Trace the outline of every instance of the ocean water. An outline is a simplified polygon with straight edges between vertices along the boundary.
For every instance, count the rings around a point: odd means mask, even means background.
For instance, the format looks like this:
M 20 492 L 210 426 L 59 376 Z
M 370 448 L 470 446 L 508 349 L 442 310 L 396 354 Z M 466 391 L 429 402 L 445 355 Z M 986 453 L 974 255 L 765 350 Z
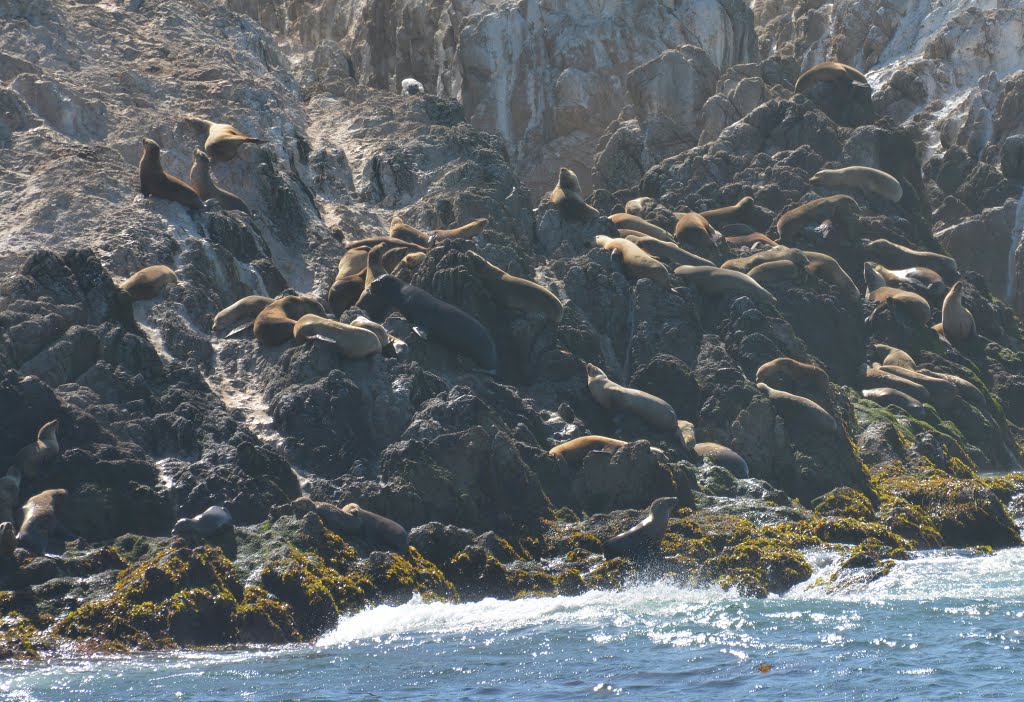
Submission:
M 291 700 L 560 700 L 622 698 L 641 700 L 889 700 L 935 702 L 943 700 L 1016 700 L 1024 698 L 1024 548 L 982 556 L 952 551 L 922 552 L 879 581 L 839 594 L 806 584 L 781 597 L 755 600 L 714 589 L 687 589 L 661 582 L 640 583 L 621 591 L 595 591 L 580 596 L 454 604 L 412 602 L 396 607 L 377 607 L 345 618 L 316 644 L 252 650 L 55 659 L 48 662 L 0 663 L 0 700 L 278 701 Z M 828 575 L 835 562 L 818 553 L 816 577 Z

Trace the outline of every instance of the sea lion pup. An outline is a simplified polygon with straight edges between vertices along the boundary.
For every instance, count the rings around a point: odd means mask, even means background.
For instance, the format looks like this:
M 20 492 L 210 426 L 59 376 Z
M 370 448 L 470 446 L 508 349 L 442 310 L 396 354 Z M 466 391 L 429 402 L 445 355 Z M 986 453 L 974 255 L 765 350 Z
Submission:
M 211 506 L 195 517 L 179 519 L 172 529 L 172 535 L 198 541 L 206 540 L 222 531 L 233 531 L 233 518 L 228 510 L 220 506 Z
M 963 281 L 958 281 L 952 287 L 944 299 L 941 315 L 941 332 L 951 342 L 963 341 L 974 337 L 977 333 L 975 321 L 971 312 L 964 307 L 962 302 L 963 288 Z
M 877 364 L 872 365 L 880 370 L 894 376 L 902 377 L 921 386 L 928 391 L 930 402 L 936 406 L 941 408 L 950 406 L 959 394 L 955 384 L 944 378 L 930 376 L 924 373 L 898 366 L 889 366 Z
M 378 336 L 371 330 L 349 325 L 312 314 L 306 314 L 294 323 L 293 337 L 298 341 L 304 342 L 316 339 L 333 344 L 343 358 L 354 360 L 366 358 L 382 352 L 382 345 Z
M 877 195 L 891 202 L 897 203 L 902 199 L 903 193 L 902 187 L 897 179 L 885 172 L 874 168 L 862 166 L 851 166 L 837 169 L 822 169 L 809 179 L 811 184 L 822 185 L 837 190 L 851 189 Z
M 867 285 L 865 298 L 881 304 L 872 312 L 871 319 L 882 309 L 888 308 L 897 314 L 903 315 L 914 324 L 927 325 L 931 315 L 931 308 L 927 300 L 915 293 L 886 286 L 883 279 L 867 261 L 864 265 L 864 275 Z
M 881 359 L 881 365 L 886 366 L 896 366 L 910 370 L 916 370 L 916 363 L 912 357 L 903 350 L 885 344 L 875 343 L 872 347 L 873 358 Z
M 816 226 L 826 220 L 833 220 L 860 211 L 858 203 L 851 197 L 847 195 L 833 195 L 827 197 L 815 199 L 789 210 L 781 215 L 776 225 L 780 240 L 790 240 L 802 230 L 805 226 L 812 225 Z
M 326 316 L 326 312 L 320 302 L 312 297 L 297 295 L 288 295 L 275 300 L 264 308 L 256 317 L 253 327 L 254 335 L 261 344 L 269 346 L 274 346 L 282 344 L 292 339 L 296 320 L 308 314 L 315 314 L 322 317 Z
M 641 217 L 643 212 L 655 204 L 655 199 L 648 197 L 639 197 L 630 200 L 625 203 L 624 210 L 626 214 Z
M 780 357 L 763 364 L 757 369 L 755 377 L 757 383 L 762 383 L 779 390 L 802 396 L 811 396 L 823 400 L 828 398 L 830 381 L 827 373 L 816 366 L 787 357 Z
M 559 298 L 542 286 L 532 281 L 514 276 L 493 265 L 477 253 L 471 251 L 467 253 L 476 266 L 476 270 L 484 285 L 495 298 L 507 307 L 537 313 L 555 324 L 562 318 L 563 307 Z
M 581 220 L 587 220 L 600 216 L 600 212 L 588 204 L 583 197 L 578 179 L 575 173 L 567 168 L 560 168 L 558 180 L 549 197 L 549 202 L 554 206 L 558 207 L 561 213 L 568 219 Z
M 922 293 L 929 294 L 945 290 L 945 283 L 940 275 L 931 269 L 919 267 L 897 270 L 891 270 L 877 263 L 871 262 L 872 267 L 885 281 L 888 286 L 895 287 L 901 284 L 909 286 Z
M 419 81 L 413 78 L 404 78 L 401 83 L 401 94 L 411 96 L 423 93 L 425 92 L 423 84 Z
M 861 82 L 870 87 L 866 76 L 858 70 L 848 65 L 838 62 L 830 61 L 817 64 L 800 75 L 795 83 L 795 92 L 800 93 L 806 92 L 814 85 L 821 82 L 830 81 L 846 83 Z
M 861 395 L 883 406 L 894 406 L 903 409 L 914 418 L 921 419 L 925 418 L 925 408 L 919 401 L 907 394 L 891 387 L 863 389 Z
M 628 530 L 610 538 L 601 545 L 606 559 L 622 556 L 644 556 L 657 549 L 666 531 L 669 519 L 678 501 L 677 497 L 664 497 L 656 499 L 650 506 L 648 516 L 639 523 Z
M 389 274 L 380 277 L 373 281 L 364 296 L 387 307 L 396 308 L 414 327 L 419 334 L 473 360 L 487 373 L 495 373 L 497 366 L 496 346 L 488 330 L 476 319 L 464 311 L 435 297 L 424 290 L 405 283 Z M 371 313 L 371 319 L 380 322 L 383 318 L 375 319 Z M 370 309 L 359 305 L 369 313 Z
M 753 232 L 743 235 L 735 235 L 725 236 L 724 239 L 729 246 L 734 247 L 751 247 L 758 243 L 762 243 L 772 247 L 777 246 L 778 242 L 770 238 L 763 233 L 759 232 Z
M 745 479 L 750 477 L 748 464 L 740 455 L 731 449 L 720 444 L 708 442 L 694 443 L 693 450 L 698 456 L 729 471 L 736 479 Z
M 884 371 L 879 367 L 866 368 L 862 383 L 864 388 L 892 388 L 912 397 L 919 402 L 925 402 L 930 401 L 930 392 L 923 386 L 911 380 L 895 374 Z
M 648 278 L 661 285 L 667 284 L 669 279 L 668 269 L 660 262 L 643 251 L 640 247 L 626 239 L 608 237 L 603 235 L 599 235 L 594 238 L 594 244 L 612 252 L 612 258 L 620 260 L 627 276 L 633 280 Z
M 818 404 L 805 397 L 772 388 L 764 383 L 757 383 L 757 388 L 768 397 L 775 409 L 789 426 L 797 426 L 807 431 L 831 435 L 835 433 L 838 425 L 833 417 Z
M 129 293 L 133 301 L 140 301 L 154 298 L 160 295 L 168 285 L 179 282 L 173 269 L 163 265 L 153 265 L 140 270 L 121 283 L 119 287 Z
M 700 248 L 715 248 L 714 235 L 715 231 L 704 217 L 696 213 L 677 213 L 677 222 L 673 231 L 673 239 L 681 246 L 692 246 Z
M 563 458 L 574 473 L 579 471 L 586 456 L 593 451 L 603 451 L 612 454 L 628 442 L 598 435 L 589 435 L 580 437 L 558 445 L 549 450 L 549 455 Z
M 611 381 L 601 369 L 588 363 L 586 367 L 588 378 L 588 388 L 595 401 L 609 411 L 634 415 L 653 427 L 661 431 L 678 431 L 677 419 L 673 408 L 664 400 L 653 395 L 636 389 L 628 388 Z
M 838 262 L 832 257 L 822 253 L 810 251 L 804 251 L 804 256 L 808 259 L 807 270 L 818 279 L 823 279 L 835 286 L 843 296 L 852 301 L 858 300 L 861 295 L 858 287 Z
M 226 336 L 231 337 L 251 328 L 256 318 L 263 309 L 274 301 L 273 298 L 257 295 L 251 295 L 242 298 L 218 312 L 213 321 L 212 332 L 217 333 L 227 331 Z
M 696 255 L 672 243 L 629 230 L 619 230 L 620 235 L 640 247 L 645 253 L 658 259 L 663 263 L 673 266 L 686 265 L 703 265 L 714 266 L 713 262 Z
M 748 296 L 755 300 L 776 303 L 775 297 L 747 275 L 738 271 L 719 268 L 711 266 L 679 266 L 674 271 L 675 275 L 681 277 L 687 284 L 696 287 L 702 295 L 713 296 L 729 295 L 734 296 Z
M 68 493 L 63 489 L 51 489 L 42 492 L 30 498 L 22 508 L 24 517 L 17 538 L 17 547 L 24 548 L 37 555 L 45 554 L 49 545 L 49 537 L 55 534 L 69 536 L 60 519 L 58 513 L 63 511 Z
M 754 201 L 752 197 L 746 196 L 733 205 L 714 209 L 699 213 L 713 228 L 718 229 L 730 224 L 748 224 L 748 219 L 754 212 Z
M 179 179 L 166 173 L 162 167 L 160 155 L 161 151 L 160 146 L 154 141 L 150 139 L 143 139 L 144 149 L 139 165 L 141 191 L 145 197 L 157 197 L 177 202 L 191 209 L 204 209 L 204 203 L 197 193 L 188 185 Z
M 620 236 L 625 236 L 623 232 L 627 230 L 634 233 L 639 233 L 653 238 L 672 243 L 675 243 L 671 234 L 662 228 L 643 219 L 641 217 L 622 213 L 614 213 L 608 217 L 620 232 Z
M 247 143 L 258 144 L 266 143 L 264 140 L 249 136 L 226 123 L 218 123 L 192 116 L 188 116 L 184 118 L 204 139 L 202 150 L 214 161 L 226 161 L 235 157 L 240 146 Z
M 198 148 L 194 152 L 193 163 L 190 173 L 190 180 L 192 187 L 202 200 L 216 199 L 224 210 L 242 211 L 247 214 L 251 214 L 250 209 L 243 200 L 234 194 L 224 190 L 214 183 L 210 171 L 210 161 L 208 155 Z
M 758 266 L 766 263 L 778 261 L 789 261 L 802 267 L 807 266 L 809 261 L 806 255 L 799 249 L 778 245 L 771 249 L 743 257 L 735 258 L 726 261 L 722 264 L 721 269 L 738 271 L 742 273 L 746 273 Z
M 59 427 L 59 421 L 55 419 L 43 424 L 37 432 L 36 441 L 23 446 L 15 455 L 10 468 L 8 474 L 16 472 L 19 485 L 22 477 L 34 478 L 42 466 L 56 458 L 60 450 L 57 434 Z
M 879 239 L 870 242 L 865 246 L 866 254 L 876 261 L 891 269 L 923 267 L 937 272 L 945 282 L 956 281 L 959 275 L 956 261 L 951 257 L 935 253 L 915 250 L 884 239 Z
M 761 285 L 779 283 L 789 281 L 800 280 L 806 277 L 806 269 L 791 261 L 783 260 L 771 261 L 757 265 L 746 274 Z

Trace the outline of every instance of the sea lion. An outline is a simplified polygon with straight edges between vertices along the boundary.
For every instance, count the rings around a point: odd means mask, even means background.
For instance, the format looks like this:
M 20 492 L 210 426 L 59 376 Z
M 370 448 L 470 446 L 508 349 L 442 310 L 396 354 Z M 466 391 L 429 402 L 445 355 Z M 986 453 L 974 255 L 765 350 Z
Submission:
M 770 261 L 759 265 L 747 272 L 748 276 L 763 286 L 767 284 L 774 284 L 806 278 L 806 269 L 791 261 L 783 260 L 777 261 Z
M 866 254 L 876 261 L 891 269 L 923 267 L 937 272 L 945 282 L 956 281 L 959 275 L 956 261 L 951 257 L 935 253 L 915 250 L 895 243 L 885 239 L 880 239 L 869 242 L 865 247 Z
M 424 247 L 429 246 L 429 235 L 415 227 L 404 222 L 399 216 L 395 215 L 392 219 L 389 229 L 389 235 L 391 238 L 398 239 L 416 244 Z
M 937 293 L 945 290 L 945 283 L 940 275 L 931 269 L 920 267 L 896 270 L 892 270 L 871 261 L 872 267 L 885 281 L 888 286 L 895 287 L 902 285 L 908 286 L 921 294 L 928 294 Z
M 712 227 L 719 230 L 723 227 L 730 224 L 749 224 L 748 218 L 755 213 L 753 197 L 745 196 L 733 205 L 714 209 L 699 213 Z
M 204 203 L 197 193 L 188 185 L 179 179 L 166 173 L 162 166 L 160 157 L 161 151 L 160 146 L 154 141 L 150 139 L 143 139 L 144 149 L 139 164 L 141 191 L 145 197 L 157 197 L 180 203 L 191 209 L 204 209 Z
M 608 217 L 620 232 L 620 236 L 625 236 L 624 230 L 645 235 L 665 242 L 675 243 L 673 238 L 670 233 L 660 227 L 645 220 L 638 216 L 621 213 L 614 213 Z
M 963 288 L 963 281 L 958 281 L 951 288 L 945 298 L 942 306 L 941 319 L 942 333 L 951 342 L 963 341 L 974 337 L 977 333 L 975 321 L 971 312 L 964 307 L 962 302 Z
M 933 376 L 900 366 L 878 365 L 878 369 L 891 375 L 901 377 L 913 382 L 927 390 L 931 403 L 937 407 L 944 408 L 952 405 L 959 394 L 956 385 L 947 379 Z
M 394 247 L 383 252 L 380 258 L 380 264 L 384 271 L 388 273 L 392 272 L 397 265 L 410 252 L 408 248 L 400 247 Z
M 390 336 L 383 326 L 361 315 L 351 321 L 351 326 L 368 330 L 376 335 L 380 343 L 382 349 L 393 351 L 396 355 L 401 353 L 405 349 L 406 345 L 403 341 Z
M 912 397 L 919 402 L 926 402 L 930 400 L 930 392 L 923 386 L 905 377 L 887 372 L 879 367 L 872 367 L 866 369 L 862 383 L 864 388 L 892 388 Z
M 532 281 L 514 276 L 493 265 L 477 253 L 471 251 L 467 254 L 476 264 L 476 270 L 488 291 L 500 302 L 507 307 L 539 314 L 551 322 L 556 323 L 561 319 L 563 308 L 561 301 L 547 289 Z
M 43 424 L 37 432 L 36 441 L 23 446 L 14 456 L 9 472 L 16 471 L 19 484 L 22 477 L 34 478 L 42 466 L 56 458 L 60 451 L 60 447 L 57 437 L 57 432 L 59 428 L 59 421 L 55 419 Z
M 604 451 L 608 453 L 613 453 L 628 443 L 624 441 L 597 435 L 590 435 L 580 437 L 558 445 L 549 450 L 549 455 L 562 457 L 573 472 L 578 472 L 582 466 L 584 458 L 592 451 Z
M 894 406 L 904 410 L 913 417 L 919 419 L 924 419 L 926 413 L 923 405 L 918 401 L 905 393 L 890 387 L 863 389 L 861 395 L 883 406 Z
M 774 296 L 745 274 L 738 271 L 706 266 L 679 266 L 674 270 L 674 274 L 684 279 L 687 284 L 695 286 L 702 295 L 715 296 L 747 296 L 758 301 L 776 303 Z
M 664 497 L 656 499 L 650 506 L 648 516 L 632 528 L 609 539 L 602 544 L 603 551 L 606 558 L 636 555 L 644 555 L 654 550 L 659 546 L 667 528 L 668 521 L 678 501 L 677 497 Z
M 884 280 L 869 263 L 864 263 L 864 270 L 865 280 L 867 284 L 865 298 L 880 304 L 868 319 L 872 319 L 880 310 L 887 308 L 900 315 L 917 325 L 927 325 L 931 315 L 931 308 L 927 300 L 915 293 L 886 286 Z
M 822 169 L 809 179 L 811 184 L 822 185 L 837 190 L 852 189 L 877 195 L 889 201 L 896 203 L 902 199 L 903 193 L 902 187 L 897 179 L 885 172 L 877 169 L 863 166 L 851 166 L 837 169 Z
M 406 268 L 409 270 L 417 270 L 427 256 L 424 252 L 413 251 L 414 252 L 406 254 L 396 267 L 396 271 L 400 267 Z
M 745 479 L 750 477 L 749 467 L 745 460 L 739 454 L 725 446 L 715 443 L 703 442 L 694 444 L 693 449 L 699 457 L 726 469 L 735 477 L 739 479 Z
M 179 519 L 172 529 L 172 535 L 198 541 L 206 540 L 223 531 L 233 530 L 233 518 L 228 510 L 220 506 L 211 506 L 195 517 Z
M 640 247 L 645 253 L 658 259 L 667 266 L 692 265 L 701 265 L 714 266 L 713 262 L 689 252 L 673 243 L 628 230 L 619 230 L 620 235 Z
M 22 508 L 24 517 L 17 538 L 17 547 L 24 548 L 37 555 L 44 555 L 48 548 L 50 535 L 68 535 L 58 515 L 63 510 L 68 494 L 65 489 L 51 489 L 42 492 L 30 498 Z
M 374 280 L 364 297 L 370 297 L 372 302 L 380 302 L 385 306 L 394 307 L 428 340 L 435 341 L 458 353 L 466 355 L 475 361 L 485 372 L 494 373 L 497 367 L 497 353 L 495 344 L 489 332 L 479 321 L 459 308 L 440 300 L 421 289 L 405 283 L 389 274 Z M 383 318 L 375 318 L 371 313 L 371 319 L 380 322 Z M 370 313 L 370 309 L 360 304 L 361 308 Z
M 706 249 L 715 249 L 714 235 L 715 231 L 704 217 L 696 213 L 677 213 L 677 222 L 673 231 L 673 239 L 681 246 L 689 246 Z
M 15 508 L 17 507 L 22 474 L 22 468 L 16 463 L 11 466 L 6 474 L 0 478 L 0 522 L 13 522 L 15 519 Z
M 641 217 L 643 212 L 657 203 L 653 198 L 647 197 L 639 197 L 630 200 L 625 203 L 624 210 L 626 214 Z
M 829 436 L 835 433 L 838 425 L 833 417 L 817 403 L 805 397 L 772 388 L 764 383 L 757 383 L 757 388 L 763 393 L 767 395 L 773 406 L 790 428 L 798 427 L 805 431 L 822 433 Z
M 288 295 L 275 300 L 264 308 L 256 317 L 253 326 L 254 335 L 261 344 L 269 346 L 274 346 L 282 344 L 292 339 L 296 320 L 308 314 L 315 314 L 322 317 L 326 316 L 326 312 L 319 301 L 312 297 L 297 295 Z
M 661 285 L 667 284 L 669 277 L 668 269 L 660 262 L 643 251 L 640 247 L 626 239 L 597 235 L 594 240 L 595 245 L 613 252 L 613 258 L 619 259 L 627 276 L 633 280 L 648 278 Z
M 824 280 L 835 286 L 845 298 L 851 301 L 857 301 L 860 297 L 860 292 L 858 287 L 838 262 L 832 257 L 822 253 L 810 251 L 804 251 L 804 256 L 808 259 L 807 271 L 816 277 Z
M 395 247 L 402 247 L 414 251 L 427 251 L 427 247 L 413 242 L 388 236 L 390 237 L 369 237 L 352 241 L 345 241 L 343 245 L 347 251 L 354 248 L 364 248 L 368 250 L 380 245 L 387 249 Z
M 344 359 L 362 359 L 382 352 L 382 344 L 374 331 L 346 324 L 312 314 L 306 314 L 294 323 L 293 335 L 296 341 L 304 342 L 316 339 L 333 344 Z
M 817 64 L 800 75 L 795 83 L 795 92 L 804 93 L 817 83 L 829 81 L 849 84 L 855 82 L 861 82 L 871 88 L 865 75 L 855 68 L 839 62 L 831 61 Z
M 163 265 L 153 265 L 140 270 L 121 283 L 119 287 L 129 293 L 133 301 L 140 301 L 154 298 L 160 295 L 168 285 L 179 282 L 173 269 Z
M 213 321 L 212 329 L 213 333 L 227 332 L 226 336 L 232 336 L 252 328 L 253 323 L 260 312 L 273 302 L 274 298 L 258 295 L 251 295 L 242 298 L 218 312 Z
M 188 116 L 184 119 L 197 131 L 204 140 L 202 149 L 213 161 L 222 161 L 229 160 L 235 157 L 240 146 L 247 143 L 256 144 L 266 143 L 265 141 L 245 134 L 229 124 L 223 123 L 218 123 L 192 116 Z
M 588 204 L 582 194 L 579 181 L 575 173 L 567 168 L 560 168 L 558 180 L 549 197 L 550 204 L 559 208 L 560 212 L 568 219 L 581 220 L 587 220 L 600 216 L 600 212 Z
M 986 397 L 979 388 L 969 381 L 956 375 L 934 371 L 923 368 L 918 368 L 917 372 L 923 375 L 946 381 L 954 386 L 959 396 L 966 401 L 976 406 L 984 407 L 986 404 Z
M 194 150 L 193 164 L 190 173 L 190 180 L 192 187 L 203 201 L 213 199 L 218 201 L 224 210 L 242 211 L 247 214 L 251 214 L 250 209 L 243 200 L 236 195 L 220 188 L 213 180 L 210 171 L 210 161 L 208 155 L 199 149 Z
M 400 90 L 401 94 L 409 96 L 417 95 L 425 92 L 423 84 L 419 81 L 411 77 L 409 78 L 404 78 L 401 82 L 401 88 Z
M 746 273 L 758 266 L 766 263 L 780 261 L 788 261 L 805 268 L 809 263 L 808 257 L 801 250 L 781 245 L 778 245 L 771 249 L 743 257 L 735 258 L 725 261 L 720 268 Z
M 752 247 L 758 243 L 762 243 L 772 247 L 777 246 L 778 242 L 770 238 L 763 233 L 759 232 L 753 232 L 743 235 L 732 235 L 724 236 L 725 243 L 732 247 Z
M 477 218 L 464 225 L 452 229 L 440 230 L 434 230 L 429 233 L 429 242 L 431 246 L 443 241 L 457 239 L 471 239 L 483 232 L 484 229 L 488 223 L 488 219 L 484 218 Z
M 912 357 L 903 350 L 883 344 L 876 343 L 871 347 L 875 358 L 881 358 L 881 365 L 886 366 L 896 366 L 911 370 L 916 370 L 916 363 Z
M 677 432 L 678 436 L 683 446 L 692 451 L 696 443 L 696 436 L 694 424 L 686 420 L 679 420 L 677 423 Z
M 858 202 L 848 195 L 834 195 L 813 200 L 793 208 L 782 214 L 776 224 L 780 240 L 792 240 L 805 226 L 812 225 L 816 226 L 826 220 L 834 220 L 861 211 Z
M 827 401 L 830 384 L 828 373 L 814 365 L 798 361 L 788 357 L 780 357 L 761 365 L 756 372 L 756 382 L 765 384 L 770 387 L 800 396 L 810 396 L 823 401 Z
M 307 497 L 300 497 L 288 504 L 299 515 L 311 512 L 316 513 L 326 527 L 337 534 L 353 539 L 359 539 L 366 542 L 371 548 L 389 550 L 402 554 L 408 553 L 408 532 L 399 524 L 388 518 L 361 508 L 357 503 L 350 503 L 341 508 L 326 502 L 315 502 Z
M 677 431 L 677 419 L 673 408 L 664 400 L 653 395 L 636 389 L 628 388 L 611 381 L 601 369 L 588 363 L 586 367 L 588 376 L 588 387 L 591 395 L 598 404 L 611 411 L 634 415 L 653 427 L 661 431 Z
M 17 545 L 16 528 L 12 522 L 9 521 L 0 523 L 0 575 L 5 570 L 10 569 L 10 562 L 13 558 L 15 549 Z

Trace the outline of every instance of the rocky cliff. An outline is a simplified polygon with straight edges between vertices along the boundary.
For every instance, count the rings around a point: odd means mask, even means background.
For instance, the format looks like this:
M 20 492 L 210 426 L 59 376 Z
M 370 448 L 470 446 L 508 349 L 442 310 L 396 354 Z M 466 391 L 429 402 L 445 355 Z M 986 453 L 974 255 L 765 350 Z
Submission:
M 1015 312 L 1022 176 L 1017 8 L 960 3 L 743 3 L 724 0 L 625 3 L 576 0 L 505 2 L 203 0 L 131 1 L 11 0 L 0 7 L 0 172 L 5 192 L 0 218 L 0 466 L 15 465 L 44 422 L 59 419 L 60 455 L 16 485 L 13 506 L 46 489 L 68 490 L 64 557 L 0 553 L 1 655 L 32 655 L 63 639 L 132 647 L 308 640 L 352 608 L 420 595 L 448 598 L 563 593 L 618 585 L 640 571 L 764 596 L 811 577 L 804 548 L 827 547 L 845 562 L 843 583 L 880 577 L 912 547 L 1019 545 L 1020 470 L 1024 395 L 1024 342 Z M 486 217 L 475 236 L 422 240 L 393 274 L 478 320 L 498 349 L 494 376 L 388 309 L 337 309 L 341 322 L 377 315 L 398 348 L 356 360 L 321 342 L 266 345 L 251 334 L 212 333 L 216 313 L 246 295 L 308 294 L 328 305 L 340 259 L 354 242 L 385 236 L 394 215 L 430 236 Z M 704 212 L 754 198 L 738 222 L 721 221 L 689 250 L 717 264 L 768 249 L 776 238 L 811 255 L 754 291 L 719 293 L 682 273 L 638 277 L 632 261 L 593 242 L 618 230 L 607 216 L 629 208 L 672 234 L 678 212 Z M 260 140 L 212 166 L 213 180 L 245 201 L 249 214 L 209 200 L 201 210 L 141 193 L 138 166 L 145 137 L 161 145 L 163 169 L 189 183 L 194 150 L 205 145 L 190 116 L 229 123 Z M 928 323 L 864 299 L 864 264 L 878 259 L 881 238 L 920 252 L 955 256 L 958 272 L 925 292 Z M 742 457 L 743 471 L 632 414 L 609 411 L 587 388 L 588 362 L 618 383 L 655 395 L 694 428 L 697 444 L 728 446 Z M 796 206 L 839 192 L 811 179 L 821 169 L 849 165 L 876 167 L 899 180 L 901 198 L 857 192 L 857 208 L 790 229 L 779 218 Z M 337 505 L 354 501 L 411 529 L 409 553 L 385 553 L 292 501 L 303 495 Z M 652 499 L 675 496 L 679 504 L 654 564 L 601 556 L 601 541 L 637 522 Z M 781 356 L 812 364 L 827 374 L 811 409 L 759 388 L 758 368 Z M 881 344 L 905 351 L 925 375 L 912 403 L 875 402 L 861 393 L 883 383 L 866 370 L 888 356 Z M 561 318 L 525 312 L 494 286 L 476 254 L 510 274 L 537 282 L 559 298 Z M 198 547 L 169 537 L 173 524 L 215 505 L 227 507 L 238 528 L 229 543 Z M 959 277 L 977 332 L 963 340 L 938 334 L 946 288 Z M 869 81 L 794 90 L 800 73 L 824 58 L 848 62 L 866 72 Z M 155 298 L 133 302 L 118 285 L 139 269 L 161 263 L 178 279 Z M 576 170 L 595 217 L 550 202 L 560 167 Z M 588 434 L 625 443 L 572 462 L 548 450 Z M 418 78 L 426 93 L 402 94 L 404 78 Z

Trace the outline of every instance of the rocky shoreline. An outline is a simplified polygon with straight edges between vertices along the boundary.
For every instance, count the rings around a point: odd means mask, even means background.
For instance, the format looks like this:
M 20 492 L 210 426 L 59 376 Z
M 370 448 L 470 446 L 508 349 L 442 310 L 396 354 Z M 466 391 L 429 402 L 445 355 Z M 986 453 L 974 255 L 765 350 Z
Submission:
M 277 3 L 16 1 L 0 13 L 0 43 L 0 178 L 9 194 L 0 221 L 6 248 L 0 257 L 0 466 L 10 465 L 46 422 L 59 421 L 60 453 L 19 484 L 17 505 L 47 489 L 68 491 L 63 521 L 75 536 L 50 556 L 19 549 L 0 564 L 0 658 L 311 641 L 335 626 L 341 615 L 414 597 L 455 601 L 577 594 L 654 577 L 765 598 L 812 578 L 808 550 L 827 549 L 843 561 L 832 581 L 814 584 L 838 592 L 881 578 L 912 550 L 949 547 L 985 550 L 1023 545 L 1015 520 L 1024 515 L 1024 341 L 1012 291 L 1014 209 L 1024 186 L 1013 119 L 1018 73 L 974 96 L 999 128 L 985 132 L 978 108 L 958 123 L 934 124 L 935 105 L 909 115 L 935 65 L 924 60 L 856 82 L 795 91 L 822 38 L 762 3 L 691 2 L 687 11 L 733 28 L 728 41 L 702 48 L 668 38 L 621 80 L 631 103 L 595 133 L 592 116 L 569 137 L 538 129 L 512 144 L 509 131 L 487 123 L 494 99 L 472 63 L 501 22 L 534 22 L 532 10 L 479 2 L 481 14 L 417 19 L 462 27 L 458 72 L 432 53 L 423 84 L 462 85 L 462 102 L 434 94 L 402 96 L 383 65 L 357 35 L 317 36 L 317 13 L 285 23 Z M 300 292 L 326 304 L 341 258 L 354 241 L 387 235 L 393 215 L 428 234 L 487 218 L 476 236 L 436 242 L 393 275 L 477 319 L 496 344 L 497 368 L 493 377 L 394 314 L 382 321 L 387 336 L 405 343 L 404 352 L 348 360 L 327 343 L 261 344 L 249 331 L 229 338 L 211 331 L 214 315 L 243 296 Z M 594 237 L 624 237 L 610 217 L 642 196 L 641 217 L 672 235 L 678 214 L 727 207 L 750 196 L 742 228 L 719 226 L 689 252 L 719 265 L 775 245 L 733 238 L 748 230 L 804 252 L 828 254 L 858 289 L 806 258 L 789 277 L 762 281 L 767 295 L 711 294 L 667 264 L 666 282 L 636 275 Z M 976 334 L 954 342 L 937 333 L 945 293 L 924 292 L 932 317 L 924 325 L 864 298 L 864 265 L 877 260 L 879 240 L 955 257 Z M 230 121 L 264 140 L 213 166 L 214 179 L 253 211 L 226 211 L 213 200 L 199 211 L 140 194 L 137 165 L 145 136 L 161 143 L 164 169 L 184 178 L 198 142 L 189 114 Z M 703 441 L 733 449 L 750 470 L 744 478 L 700 456 L 679 434 L 606 409 L 587 387 L 588 362 L 622 385 L 657 396 Z M 795 207 L 842 192 L 811 180 L 820 171 L 854 164 L 878 168 L 899 180 L 900 199 L 857 193 L 857 209 L 790 228 L 778 224 Z M 758 368 L 783 356 L 819 367 L 830 379 L 815 402 L 836 426 L 824 433 L 786 413 L 759 385 Z M 292 502 L 303 495 L 339 506 L 354 502 L 408 528 L 410 549 L 401 555 L 336 532 Z M 864 397 L 885 348 L 896 348 L 953 390 L 901 408 Z M 642 520 L 651 501 L 669 495 L 679 501 L 654 558 L 605 558 L 602 543 Z M 514 309 L 489 285 L 477 255 L 511 275 L 539 283 L 562 303 L 560 320 Z M 585 167 L 587 203 L 601 216 L 579 218 L 522 183 L 541 180 L 554 187 L 560 166 Z M 227 507 L 236 524 L 228 539 L 208 544 L 170 536 L 174 523 L 216 505 Z M 117 282 L 155 263 L 172 267 L 178 279 L 156 298 L 127 304 Z M 571 464 L 548 451 L 587 434 L 626 442 Z M 879 59 L 836 39 L 836 58 L 873 69 Z M 555 105 L 602 95 L 562 83 Z M 977 254 L 978 229 L 1002 236 L 989 259 Z M 669 97 L 682 84 L 697 101 L 682 112 Z M 336 316 L 346 324 L 371 311 L 352 306 Z M 765 26 L 786 36 L 787 47 L 768 42 Z

